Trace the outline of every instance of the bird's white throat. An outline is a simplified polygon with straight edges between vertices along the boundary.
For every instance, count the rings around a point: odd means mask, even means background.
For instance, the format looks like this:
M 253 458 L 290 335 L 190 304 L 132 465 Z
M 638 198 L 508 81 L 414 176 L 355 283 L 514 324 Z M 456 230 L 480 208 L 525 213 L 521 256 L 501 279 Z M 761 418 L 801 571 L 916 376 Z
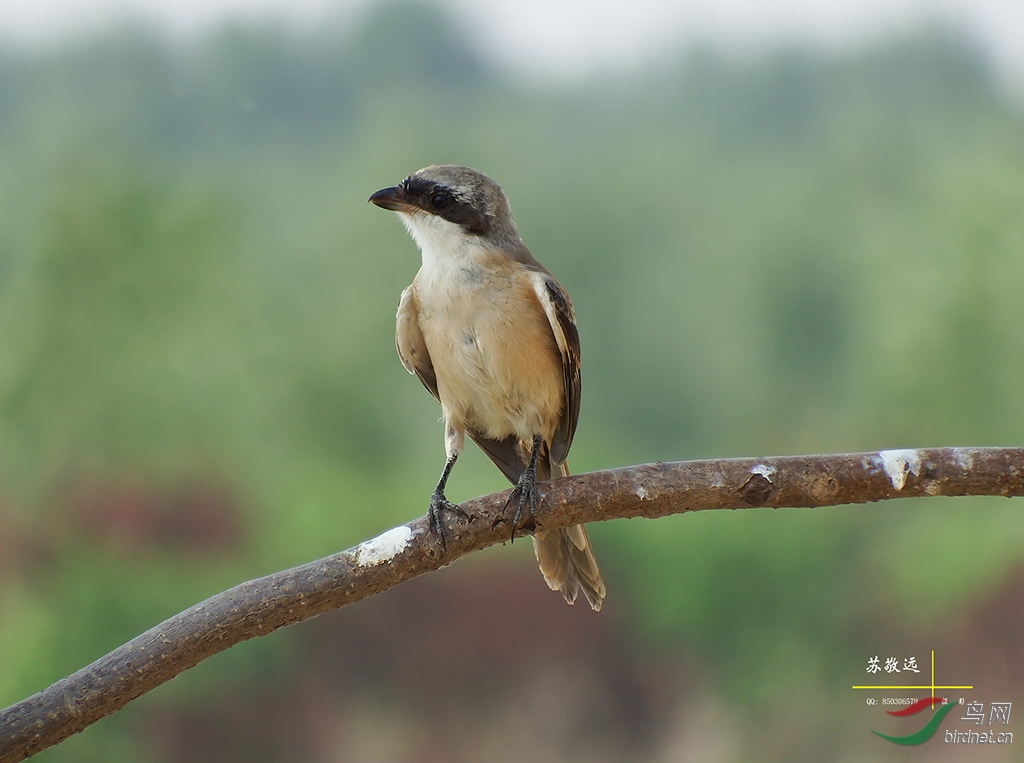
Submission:
M 400 218 L 421 251 L 423 270 L 432 276 L 437 277 L 450 273 L 455 269 L 461 269 L 484 256 L 488 250 L 482 243 L 480 237 L 466 233 L 460 226 L 437 216 L 433 216 L 399 213 Z

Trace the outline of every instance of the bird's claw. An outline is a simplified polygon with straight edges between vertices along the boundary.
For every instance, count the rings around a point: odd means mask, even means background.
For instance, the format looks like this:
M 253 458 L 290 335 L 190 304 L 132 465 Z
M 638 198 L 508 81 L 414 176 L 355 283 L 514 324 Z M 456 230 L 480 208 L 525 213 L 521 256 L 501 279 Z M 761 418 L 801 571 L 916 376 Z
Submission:
M 441 544 L 442 552 L 446 551 L 446 540 L 443 525 L 441 519 L 441 513 L 445 511 L 456 514 L 462 520 L 469 521 L 470 517 L 460 506 L 449 501 L 441 490 L 435 490 L 431 497 L 427 513 L 430 532 L 437 536 Z
M 522 529 L 532 531 L 535 526 L 534 518 L 539 504 L 539 494 L 534 473 L 528 470 L 523 473 L 518 482 L 508 495 L 503 511 L 507 512 L 510 505 L 515 504 L 515 510 L 512 516 L 510 542 L 514 540 L 517 530 Z M 525 522 L 521 523 L 528 508 L 528 515 Z

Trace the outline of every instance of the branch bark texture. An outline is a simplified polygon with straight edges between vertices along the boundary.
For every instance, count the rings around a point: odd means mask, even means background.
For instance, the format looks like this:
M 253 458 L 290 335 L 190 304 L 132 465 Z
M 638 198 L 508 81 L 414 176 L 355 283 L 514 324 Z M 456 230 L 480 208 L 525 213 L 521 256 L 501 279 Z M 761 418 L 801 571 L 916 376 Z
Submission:
M 172 617 L 43 691 L 0 711 L 0 763 L 15 763 L 59 742 L 207 658 L 238 643 L 371 596 L 424 573 L 438 569 L 467 554 L 509 539 L 509 527 L 502 513 L 506 491 L 463 502 L 462 507 L 472 519 L 449 528 L 445 554 L 422 518 L 394 528 L 353 548 L 307 564 L 237 585 Z M 538 530 L 617 518 L 658 517 L 691 511 L 769 507 L 819 507 L 912 497 L 981 495 L 1024 496 L 1024 448 L 934 448 L 850 454 L 709 460 L 641 465 L 567 477 L 542 484 L 542 504 L 536 520 Z

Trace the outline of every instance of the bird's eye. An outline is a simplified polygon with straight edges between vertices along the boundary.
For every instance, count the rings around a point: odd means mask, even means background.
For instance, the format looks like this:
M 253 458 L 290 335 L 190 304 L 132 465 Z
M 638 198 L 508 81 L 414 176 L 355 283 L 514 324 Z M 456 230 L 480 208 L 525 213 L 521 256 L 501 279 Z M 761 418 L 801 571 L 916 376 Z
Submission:
M 430 201 L 433 208 L 437 210 L 442 210 L 448 207 L 451 201 L 451 197 L 447 194 L 441 193 L 437 193 L 432 196 Z

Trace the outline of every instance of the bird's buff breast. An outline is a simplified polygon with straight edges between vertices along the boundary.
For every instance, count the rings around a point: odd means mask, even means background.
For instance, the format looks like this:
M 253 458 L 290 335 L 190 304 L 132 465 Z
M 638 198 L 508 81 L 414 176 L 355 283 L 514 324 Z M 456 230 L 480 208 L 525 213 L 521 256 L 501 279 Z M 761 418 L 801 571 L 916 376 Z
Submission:
M 447 421 L 466 427 L 493 439 L 503 439 L 511 434 L 527 441 L 536 433 L 550 440 L 563 404 L 564 386 L 561 362 L 549 324 L 524 271 L 465 263 L 459 266 L 418 273 L 416 281 L 421 330 L 437 377 L 439 398 Z

